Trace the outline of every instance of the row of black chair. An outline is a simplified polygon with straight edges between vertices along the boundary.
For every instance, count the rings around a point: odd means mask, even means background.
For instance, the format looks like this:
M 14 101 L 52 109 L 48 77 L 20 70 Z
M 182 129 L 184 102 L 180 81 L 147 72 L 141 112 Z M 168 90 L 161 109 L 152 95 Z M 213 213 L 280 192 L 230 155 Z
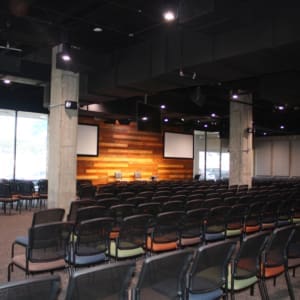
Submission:
M 144 259 L 140 273 L 137 271 L 133 260 L 108 264 L 74 272 L 71 276 L 67 287 L 66 300 L 97 299 L 130 299 L 134 300 L 141 299 L 205 299 L 210 300 L 225 297 L 229 294 L 233 300 L 236 294 L 248 288 L 253 293 L 253 287 L 258 283 L 261 299 L 269 299 L 269 294 L 266 283 L 268 279 L 284 274 L 290 299 L 296 299 L 288 271 L 290 266 L 295 267 L 300 266 L 299 259 L 297 264 L 292 264 L 296 259 L 292 250 L 299 246 L 300 234 L 300 225 L 278 228 L 271 232 L 261 232 L 243 238 L 240 244 L 229 241 L 224 241 L 202 246 L 195 250 L 191 249 L 179 250 L 153 256 Z M 40 279 L 6 284 L 0 287 L 0 294 L 4 296 L 3 300 L 18 299 L 16 295 L 20 293 L 29 299 L 56 299 L 59 287 L 59 278 L 55 276 L 48 279 Z M 131 280 L 134 275 L 136 280 Z M 32 289 L 27 287 L 33 285 Z M 44 295 L 41 290 L 45 291 Z

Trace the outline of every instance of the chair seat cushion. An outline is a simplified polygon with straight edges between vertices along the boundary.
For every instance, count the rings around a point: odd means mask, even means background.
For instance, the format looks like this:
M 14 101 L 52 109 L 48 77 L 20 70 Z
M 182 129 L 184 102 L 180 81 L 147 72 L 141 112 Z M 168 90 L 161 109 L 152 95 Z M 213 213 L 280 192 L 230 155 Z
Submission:
M 197 294 L 189 293 L 189 300 L 210 300 L 219 299 L 223 294 L 223 293 L 222 289 L 218 289 L 216 290 L 204 293 Z
M 15 244 L 16 243 L 25 247 L 28 246 L 29 240 L 28 241 L 28 236 L 17 236 L 15 240 Z
M 75 260 L 71 254 L 71 259 L 67 259 L 67 262 L 73 265 L 78 266 L 91 265 L 103 262 L 107 259 L 106 255 L 103 253 L 98 253 L 100 254 L 92 255 L 87 255 L 83 256 L 75 255 Z
M 141 247 L 134 247 L 136 248 L 126 249 L 118 249 L 117 253 L 117 257 L 119 258 L 123 258 L 139 256 L 144 254 L 145 252 L 143 248 Z M 111 241 L 110 246 L 110 254 L 111 256 L 116 257 L 116 243 L 115 241 Z
M 32 273 L 38 272 L 49 271 L 66 268 L 66 263 L 64 259 L 59 259 L 54 261 L 48 262 L 29 262 L 28 269 L 29 272 Z M 25 270 L 26 268 L 26 259 L 25 255 L 18 255 L 13 257 L 12 262 L 17 266 Z

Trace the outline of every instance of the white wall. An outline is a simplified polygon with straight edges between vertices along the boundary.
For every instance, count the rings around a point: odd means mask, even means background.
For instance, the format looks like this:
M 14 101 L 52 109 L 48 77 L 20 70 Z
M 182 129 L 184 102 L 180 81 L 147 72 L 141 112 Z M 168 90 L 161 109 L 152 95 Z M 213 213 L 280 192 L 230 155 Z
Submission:
M 285 136 L 283 137 L 268 137 L 256 138 L 254 141 L 254 176 L 300 176 L 300 136 Z

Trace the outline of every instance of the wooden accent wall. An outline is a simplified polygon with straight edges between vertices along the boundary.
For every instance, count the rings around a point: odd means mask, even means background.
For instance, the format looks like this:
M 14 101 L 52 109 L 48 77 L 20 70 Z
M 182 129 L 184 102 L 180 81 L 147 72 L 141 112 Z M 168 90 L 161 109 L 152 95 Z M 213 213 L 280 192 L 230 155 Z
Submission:
M 135 170 L 141 172 L 142 180 L 150 180 L 151 176 L 157 176 L 158 180 L 173 180 L 192 179 L 193 173 L 193 160 L 189 159 L 163 159 L 163 134 L 147 132 L 137 131 L 136 123 L 130 123 L 130 125 L 109 124 L 89 118 L 79 118 L 80 123 L 95 124 L 99 125 L 99 157 L 90 157 L 78 156 L 77 161 L 77 179 L 85 179 L 92 180 L 93 184 L 104 184 L 116 181 L 115 176 L 115 172 L 119 171 L 123 174 L 122 180 L 127 181 L 131 181 L 135 180 L 134 175 Z

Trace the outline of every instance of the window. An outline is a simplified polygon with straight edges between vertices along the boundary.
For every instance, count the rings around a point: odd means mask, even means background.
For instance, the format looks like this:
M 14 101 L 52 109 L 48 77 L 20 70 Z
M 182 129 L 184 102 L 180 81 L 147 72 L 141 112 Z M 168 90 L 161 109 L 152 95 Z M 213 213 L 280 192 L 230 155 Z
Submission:
M 11 110 L 0 110 L 0 155 L 0 178 L 11 179 L 14 175 L 14 165 L 15 143 L 15 124 L 16 112 Z
M 46 178 L 47 168 L 47 138 L 48 116 L 44 114 L 25 112 L 18 112 L 6 110 L 0 110 L 0 126 L 5 129 L 0 131 L 0 162 L 1 166 L 0 171 L 0 177 L 10 179 L 35 179 Z

